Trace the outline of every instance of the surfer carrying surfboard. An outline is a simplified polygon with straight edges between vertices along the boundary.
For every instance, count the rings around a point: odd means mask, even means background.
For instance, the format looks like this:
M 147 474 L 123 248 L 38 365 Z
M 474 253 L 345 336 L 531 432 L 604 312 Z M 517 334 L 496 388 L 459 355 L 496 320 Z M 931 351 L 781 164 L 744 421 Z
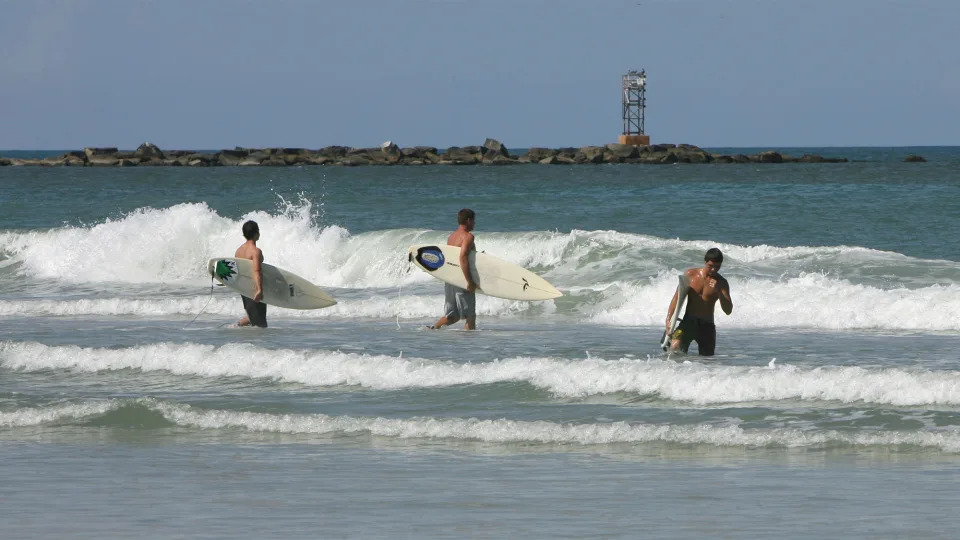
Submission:
M 253 278 L 255 285 L 255 293 L 252 299 L 245 296 L 241 296 L 247 316 L 237 322 L 237 326 L 254 326 L 266 328 L 267 324 L 266 316 L 267 310 L 267 305 L 261 301 L 263 297 L 263 291 L 262 287 L 263 279 L 262 265 L 263 261 L 263 252 L 256 244 L 260 237 L 259 225 L 254 221 L 249 220 L 241 227 L 245 241 L 235 252 L 235 258 L 250 259 L 253 263 Z
M 465 329 L 470 330 L 476 329 L 476 284 L 473 280 L 470 268 L 469 256 L 471 251 L 475 251 L 474 235 L 472 234 L 475 224 L 475 214 L 473 210 L 464 208 L 458 212 L 458 228 L 448 238 L 448 245 L 460 247 L 459 260 L 459 266 L 465 278 L 467 285 L 465 289 L 446 283 L 444 288 L 445 296 L 444 315 L 430 328 L 439 329 L 447 325 L 453 324 L 461 319 L 465 319 Z
M 708 250 L 704 257 L 705 265 L 701 268 L 687 269 L 684 274 L 689 282 L 686 301 L 686 310 L 681 321 L 675 331 L 671 327 L 673 313 L 677 306 L 679 290 L 673 295 L 667 315 L 666 330 L 669 334 L 672 330 L 670 350 L 681 350 L 686 353 L 691 342 L 696 341 L 698 345 L 698 353 L 703 356 L 711 356 L 715 354 L 716 332 L 714 321 L 715 306 L 718 300 L 724 313 L 731 315 L 733 308 L 728 281 L 719 274 L 723 259 L 723 253 L 715 247 Z

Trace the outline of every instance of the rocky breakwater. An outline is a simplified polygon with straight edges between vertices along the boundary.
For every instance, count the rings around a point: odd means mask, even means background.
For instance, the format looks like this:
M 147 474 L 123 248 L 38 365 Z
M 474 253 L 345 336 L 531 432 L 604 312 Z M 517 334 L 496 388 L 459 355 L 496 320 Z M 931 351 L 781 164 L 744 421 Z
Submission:
M 116 148 L 86 148 L 81 151 L 72 151 L 60 156 L 37 159 L 0 158 L 0 166 L 85 166 L 89 167 L 170 166 L 202 167 L 217 166 L 283 166 L 450 165 L 493 165 L 538 164 L 563 165 L 617 163 L 635 164 L 714 163 L 825 163 L 847 162 L 847 158 L 827 158 L 811 154 L 795 157 L 772 151 L 750 154 L 727 155 L 710 153 L 696 146 L 685 144 L 662 144 L 643 146 L 613 144 L 575 148 L 529 148 L 523 154 L 513 155 L 501 142 L 488 138 L 483 145 L 440 149 L 428 146 L 401 147 L 389 142 L 374 148 L 356 148 L 341 146 L 329 146 L 315 150 L 300 148 L 239 148 L 209 152 L 182 150 L 162 150 L 151 143 L 144 143 L 134 151 L 121 151 Z

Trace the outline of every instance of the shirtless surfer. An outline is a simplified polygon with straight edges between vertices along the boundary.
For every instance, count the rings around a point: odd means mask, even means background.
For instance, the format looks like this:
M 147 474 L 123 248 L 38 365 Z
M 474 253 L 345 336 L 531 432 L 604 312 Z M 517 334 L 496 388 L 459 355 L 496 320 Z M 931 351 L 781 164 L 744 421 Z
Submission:
M 448 238 L 448 245 L 460 247 L 459 264 L 467 283 L 467 288 L 465 289 L 449 284 L 445 284 L 445 296 L 444 315 L 430 328 L 439 329 L 447 325 L 454 324 L 462 318 L 466 320 L 464 329 L 471 330 L 475 329 L 476 323 L 476 296 L 475 292 L 477 285 L 473 282 L 470 270 L 468 257 L 471 251 L 475 251 L 474 236 L 471 232 L 475 225 L 475 212 L 469 209 L 461 209 L 458 214 L 458 228 Z
M 246 240 L 235 252 L 235 257 L 252 260 L 253 264 L 253 276 L 256 287 L 253 300 L 242 295 L 243 306 L 248 315 L 237 322 L 237 326 L 254 326 L 266 328 L 267 324 L 266 316 L 267 305 L 261 301 L 263 297 L 262 286 L 262 269 L 263 255 L 261 250 L 256 244 L 260 237 L 258 224 L 251 220 L 244 223 L 242 228 L 243 235 Z
M 685 274 L 689 279 L 690 287 L 687 294 L 686 309 L 682 320 L 672 336 L 670 350 L 674 351 L 679 349 L 686 353 L 692 340 L 697 342 L 699 355 L 710 356 L 715 355 L 716 331 L 714 320 L 715 306 L 718 300 L 724 313 L 731 315 L 733 308 L 728 281 L 719 274 L 723 259 L 723 253 L 715 247 L 708 250 L 704 257 L 705 265 L 701 268 L 686 269 Z M 676 291 L 667 310 L 666 331 L 670 331 L 671 316 L 678 300 Z

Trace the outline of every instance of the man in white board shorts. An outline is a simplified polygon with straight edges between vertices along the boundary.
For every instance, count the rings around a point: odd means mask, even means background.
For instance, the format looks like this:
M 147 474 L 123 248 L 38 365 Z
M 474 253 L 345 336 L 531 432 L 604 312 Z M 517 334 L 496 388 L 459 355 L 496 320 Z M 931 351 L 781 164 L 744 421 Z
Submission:
M 256 286 L 255 295 L 252 299 L 242 296 L 243 305 L 247 316 L 237 322 L 237 326 L 253 326 L 267 328 L 266 316 L 267 310 L 267 305 L 261 301 L 263 297 L 262 286 L 262 269 L 263 255 L 261 250 L 256 244 L 260 237 L 258 224 L 251 220 L 244 223 L 242 231 L 246 241 L 235 251 L 235 257 L 253 261 L 253 275 Z
M 466 279 L 467 285 L 466 289 L 445 283 L 445 298 L 444 315 L 430 328 L 439 329 L 447 325 L 453 324 L 461 319 L 465 319 L 465 329 L 472 330 L 476 328 L 476 296 L 475 292 L 477 285 L 473 282 L 470 270 L 468 256 L 471 251 L 475 251 L 474 236 L 471 232 L 475 225 L 475 212 L 466 208 L 460 210 L 458 214 L 458 228 L 448 238 L 448 245 L 460 247 L 459 265 Z
M 710 356 L 715 355 L 716 331 L 714 320 L 715 303 L 719 300 L 722 310 L 728 315 L 732 314 L 733 306 L 728 281 L 719 274 L 723 259 L 723 253 L 715 247 L 708 250 L 704 257 L 705 265 L 701 268 L 686 269 L 685 274 L 689 279 L 690 287 L 687 294 L 686 307 L 682 320 L 671 337 L 671 352 L 679 349 L 686 353 L 691 341 L 697 341 L 699 355 Z M 676 291 L 667 312 L 666 331 L 670 331 L 671 316 L 678 300 Z

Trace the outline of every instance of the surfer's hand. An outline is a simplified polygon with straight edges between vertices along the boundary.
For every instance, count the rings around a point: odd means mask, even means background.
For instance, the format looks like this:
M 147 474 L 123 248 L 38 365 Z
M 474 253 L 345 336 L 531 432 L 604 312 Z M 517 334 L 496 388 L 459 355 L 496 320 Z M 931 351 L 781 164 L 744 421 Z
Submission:
M 257 302 L 261 302 L 263 298 L 263 295 L 262 290 L 257 290 L 254 296 L 253 300 Z
M 474 292 L 477 288 L 477 284 L 471 281 L 467 283 L 467 291 L 470 292 Z

